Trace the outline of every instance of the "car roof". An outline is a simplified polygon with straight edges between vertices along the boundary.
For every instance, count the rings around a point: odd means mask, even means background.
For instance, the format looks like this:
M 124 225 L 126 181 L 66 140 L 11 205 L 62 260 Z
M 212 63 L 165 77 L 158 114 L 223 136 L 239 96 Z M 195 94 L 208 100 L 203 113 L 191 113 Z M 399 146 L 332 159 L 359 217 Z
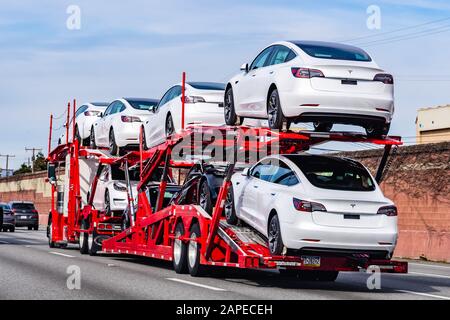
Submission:
M 147 98 L 128 97 L 124 97 L 123 99 L 127 101 L 134 101 L 149 102 L 158 103 L 159 101 L 159 99 Z
M 88 104 L 98 107 L 106 107 L 110 104 L 107 102 L 92 102 L 88 103 Z
M 23 204 L 21 203 L 26 204 L 34 204 L 33 202 L 29 201 L 11 201 L 8 203 L 13 204 Z

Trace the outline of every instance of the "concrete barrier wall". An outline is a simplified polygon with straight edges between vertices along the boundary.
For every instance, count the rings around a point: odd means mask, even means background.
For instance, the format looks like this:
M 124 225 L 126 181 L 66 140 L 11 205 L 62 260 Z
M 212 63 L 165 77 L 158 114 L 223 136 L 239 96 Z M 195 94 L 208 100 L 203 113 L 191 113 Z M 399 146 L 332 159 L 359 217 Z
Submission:
M 435 261 L 443 261 L 450 262 L 450 141 L 445 143 L 429 144 L 405 147 L 400 147 L 392 162 L 385 179 L 381 186 L 386 196 L 395 202 L 399 210 L 399 242 L 394 256 L 408 258 L 423 258 Z M 51 186 L 45 182 L 46 172 L 5 179 L 0 179 L 0 201 L 22 200 L 33 201 L 40 214 L 40 224 L 47 224 L 47 215 L 50 208 Z M 374 173 L 381 156 L 381 149 L 369 151 L 346 153 L 342 155 L 359 160 L 364 164 Z

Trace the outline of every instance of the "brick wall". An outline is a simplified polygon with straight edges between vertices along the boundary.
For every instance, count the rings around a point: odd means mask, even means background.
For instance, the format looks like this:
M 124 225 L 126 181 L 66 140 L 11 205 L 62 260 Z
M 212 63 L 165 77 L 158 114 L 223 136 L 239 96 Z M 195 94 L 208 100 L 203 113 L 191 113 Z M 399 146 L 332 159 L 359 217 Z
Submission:
M 19 200 L 35 202 L 34 203 L 39 214 L 40 225 L 47 225 L 48 213 L 51 207 L 51 189 L 50 184 L 45 181 L 47 174 L 46 172 L 39 172 L 34 174 L 28 174 L 0 179 L 0 202 L 6 202 Z
M 400 147 L 397 153 L 392 159 L 391 165 L 381 186 L 386 196 L 395 202 L 399 212 L 398 220 L 399 232 L 399 238 L 395 256 L 409 258 L 422 258 L 430 260 L 450 262 L 450 142 L 438 143 L 404 147 Z M 381 151 L 364 151 L 360 152 L 345 153 L 344 155 L 359 160 L 374 173 L 381 156 Z

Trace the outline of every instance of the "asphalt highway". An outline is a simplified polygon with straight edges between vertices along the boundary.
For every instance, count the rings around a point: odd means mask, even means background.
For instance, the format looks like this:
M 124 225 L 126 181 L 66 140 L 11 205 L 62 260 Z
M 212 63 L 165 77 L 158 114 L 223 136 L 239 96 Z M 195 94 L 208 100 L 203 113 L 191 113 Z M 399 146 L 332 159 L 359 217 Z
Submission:
M 178 275 L 173 271 L 171 263 L 145 258 L 109 256 L 98 256 L 80 255 L 77 245 L 62 249 L 48 247 L 45 231 L 30 231 L 17 228 L 15 233 L 0 232 L 0 299 L 165 299 L 215 299 L 219 300 L 232 299 L 242 300 L 269 299 L 283 300 L 294 299 L 321 299 L 332 300 L 383 299 L 392 300 L 397 299 L 420 300 L 425 299 L 450 300 L 450 265 L 426 262 L 410 261 L 409 275 L 381 274 L 380 289 L 369 290 L 367 280 L 370 275 L 365 273 L 341 273 L 335 283 L 302 282 L 297 279 L 282 277 L 277 273 L 233 270 L 212 270 L 208 276 L 195 279 L 189 275 Z

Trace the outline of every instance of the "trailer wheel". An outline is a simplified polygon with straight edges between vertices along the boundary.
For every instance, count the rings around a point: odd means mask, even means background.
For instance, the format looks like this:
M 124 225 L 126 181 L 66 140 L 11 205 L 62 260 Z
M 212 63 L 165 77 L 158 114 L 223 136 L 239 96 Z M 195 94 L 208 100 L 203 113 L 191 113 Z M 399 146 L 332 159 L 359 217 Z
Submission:
M 96 253 L 101 250 L 100 246 L 96 243 L 95 239 L 97 236 L 96 230 L 95 229 L 91 232 L 93 233 L 89 233 L 88 238 L 88 248 L 89 254 L 90 256 L 94 256 L 98 254 Z
M 233 187 L 234 186 L 230 185 L 225 201 L 224 210 L 225 217 L 227 222 L 232 225 L 236 225 L 237 224 L 239 220 L 236 214 L 234 204 L 234 198 Z
M 190 240 L 188 244 L 187 253 L 188 268 L 190 275 L 195 277 L 202 276 L 205 272 L 204 267 L 200 263 L 200 254 L 201 245 L 195 240 L 201 237 L 200 228 L 197 222 L 191 227 L 190 236 Z
M 212 212 L 212 208 L 211 193 L 209 189 L 208 184 L 206 180 L 202 180 L 199 190 L 199 199 L 198 203 L 207 213 L 211 214 Z
M 175 231 L 175 239 L 173 245 L 173 262 L 174 270 L 179 274 L 187 273 L 188 269 L 187 264 L 187 247 L 185 243 L 178 238 L 185 234 L 183 223 L 179 222 L 176 226 Z
M 80 234 L 79 241 L 79 245 L 80 253 L 82 254 L 86 254 L 89 252 L 88 243 L 88 236 L 86 232 L 81 232 Z M 88 225 L 86 221 L 84 219 L 81 224 L 81 228 L 85 230 L 89 229 L 88 228 Z
M 55 242 L 52 241 L 52 237 L 53 233 L 52 227 L 51 216 L 49 216 L 49 221 L 47 226 L 47 230 L 48 242 L 50 248 L 55 248 Z
M 284 246 L 281 235 L 281 231 L 278 217 L 275 213 L 275 215 L 273 215 L 269 222 L 268 232 L 269 248 L 270 251 L 272 255 L 281 255 L 283 251 L 284 247 Z

